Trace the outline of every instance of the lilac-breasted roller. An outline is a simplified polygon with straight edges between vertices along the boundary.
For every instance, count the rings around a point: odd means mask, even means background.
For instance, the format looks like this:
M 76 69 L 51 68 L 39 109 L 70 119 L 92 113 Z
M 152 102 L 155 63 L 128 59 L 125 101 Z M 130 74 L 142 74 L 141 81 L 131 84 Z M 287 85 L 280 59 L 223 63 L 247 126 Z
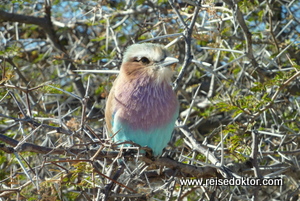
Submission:
M 120 73 L 115 81 L 108 97 L 105 113 L 107 127 L 109 135 L 113 137 L 114 142 L 119 143 L 127 141 L 131 141 L 142 146 L 147 146 L 152 149 L 154 157 L 162 154 L 162 150 L 170 140 L 175 123 L 179 110 L 179 106 L 176 94 L 172 89 L 171 80 L 173 73 L 171 67 L 174 63 L 178 63 L 178 59 L 172 57 L 165 47 L 159 44 L 144 43 L 142 44 L 135 44 L 128 47 L 125 53 L 120 70 Z M 129 144 L 124 146 L 130 146 Z

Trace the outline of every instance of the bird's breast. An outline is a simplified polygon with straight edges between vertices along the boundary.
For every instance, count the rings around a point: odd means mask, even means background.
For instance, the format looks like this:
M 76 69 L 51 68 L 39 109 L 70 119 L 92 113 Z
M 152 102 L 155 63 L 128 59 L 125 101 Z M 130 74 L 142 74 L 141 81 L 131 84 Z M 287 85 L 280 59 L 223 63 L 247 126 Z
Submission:
M 163 82 L 159 84 L 154 82 L 149 78 L 144 79 L 139 79 L 129 82 L 124 83 L 120 82 L 119 83 L 116 90 L 114 99 L 115 103 L 115 114 L 117 119 L 123 124 L 128 125 L 131 129 L 135 130 L 135 129 L 148 131 L 154 129 L 161 127 L 169 123 L 177 117 L 178 113 L 178 103 L 176 95 L 169 83 Z

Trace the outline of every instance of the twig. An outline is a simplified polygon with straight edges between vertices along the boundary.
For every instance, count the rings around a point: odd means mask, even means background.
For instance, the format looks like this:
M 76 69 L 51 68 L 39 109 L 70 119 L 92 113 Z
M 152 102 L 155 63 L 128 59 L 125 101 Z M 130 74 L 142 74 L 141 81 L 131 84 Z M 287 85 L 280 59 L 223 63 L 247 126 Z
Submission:
M 260 178 L 262 178 L 262 176 L 259 170 L 258 162 L 257 157 L 258 159 L 258 142 L 259 144 L 258 138 L 259 132 L 258 134 L 257 130 L 253 130 L 252 133 L 252 151 L 250 155 L 250 158 L 252 158 L 252 162 L 254 170 L 254 173 L 255 177 Z
M 98 152 L 98 150 L 76 149 L 72 148 L 70 149 L 66 148 L 66 149 L 61 148 L 61 149 L 46 147 L 33 144 L 29 143 L 23 143 L 19 148 L 19 149 L 14 151 L 23 152 L 30 152 L 44 154 L 58 155 L 63 154 L 67 156 L 72 156 L 76 155 L 78 157 L 85 157 L 88 151 L 90 155 L 94 155 L 94 159 L 100 160 L 104 158 L 114 158 L 118 157 L 120 153 L 117 151 L 112 151 L 108 152 L 106 151 L 102 151 Z M 148 164 L 153 164 L 161 166 L 165 166 L 173 169 L 177 169 L 181 172 L 183 172 L 192 176 L 199 177 L 215 177 L 218 175 L 216 169 L 210 166 L 198 167 L 178 162 L 168 158 L 159 158 L 154 161 L 144 156 L 139 159 Z M 10 138 L 4 135 L 0 134 L 0 140 L 14 147 L 18 145 L 19 141 Z M 127 158 L 132 158 L 132 155 L 122 151 L 122 157 Z M 0 150 L 12 150 L 5 147 L 5 149 L 0 147 Z
M 232 8 L 234 14 L 236 19 L 240 26 L 244 34 L 244 36 L 246 40 L 246 54 L 248 58 L 249 58 L 251 63 L 254 68 L 258 67 L 258 64 L 254 56 L 252 46 L 252 35 L 248 28 L 243 15 L 239 8 L 238 3 L 235 1 L 237 0 L 224 0 L 224 2 Z
M 258 111 L 257 113 L 253 114 L 250 122 L 254 121 L 260 114 L 270 108 L 273 104 L 279 94 L 279 92 L 283 90 L 283 89 L 289 85 L 289 83 L 290 83 L 299 76 L 300 76 L 300 71 L 297 71 L 296 73 L 287 80 L 280 85 L 280 87 L 278 87 L 276 91 L 272 97 L 270 102 L 265 106 Z
M 189 25 L 189 26 L 186 25 L 177 9 L 174 5 L 172 0 L 169 0 L 169 2 L 173 9 L 176 13 L 179 19 L 181 19 L 181 21 L 185 28 L 184 34 L 185 42 L 185 55 L 181 70 L 177 78 L 174 82 L 174 89 L 177 89 L 178 85 L 178 84 L 182 79 L 185 73 L 186 69 L 190 64 L 193 58 L 191 50 L 191 43 L 192 35 L 196 20 L 198 17 L 199 12 L 200 10 L 200 6 L 197 6 L 194 11 L 193 16 Z
M 58 133 L 66 134 L 67 135 L 71 135 L 72 133 L 72 131 L 71 130 L 67 130 L 61 127 L 50 126 L 50 125 L 40 123 L 29 117 L 24 116 L 26 117 L 22 119 L 18 118 L 16 118 L 4 115 L 0 113 L 0 117 L 4 117 L 10 119 L 11 119 L 17 122 L 26 122 L 32 125 L 33 126 L 40 126 L 54 130 Z
M 201 84 L 199 84 L 194 95 L 191 103 L 186 116 L 185 119 L 182 124 L 185 125 L 186 125 L 186 123 L 189 117 L 195 102 L 197 96 L 201 86 Z

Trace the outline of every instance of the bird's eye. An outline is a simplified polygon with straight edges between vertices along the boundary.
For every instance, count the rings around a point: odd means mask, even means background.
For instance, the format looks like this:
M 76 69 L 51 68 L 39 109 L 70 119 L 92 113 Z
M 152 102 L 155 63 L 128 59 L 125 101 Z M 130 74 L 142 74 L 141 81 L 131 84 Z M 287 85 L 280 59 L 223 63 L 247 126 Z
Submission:
M 150 62 L 148 58 L 144 57 L 143 56 L 140 60 L 141 62 L 145 64 L 149 64 Z
M 150 60 L 146 57 L 143 57 L 139 58 L 134 58 L 133 61 L 136 62 L 142 62 L 144 64 L 149 64 L 150 62 Z

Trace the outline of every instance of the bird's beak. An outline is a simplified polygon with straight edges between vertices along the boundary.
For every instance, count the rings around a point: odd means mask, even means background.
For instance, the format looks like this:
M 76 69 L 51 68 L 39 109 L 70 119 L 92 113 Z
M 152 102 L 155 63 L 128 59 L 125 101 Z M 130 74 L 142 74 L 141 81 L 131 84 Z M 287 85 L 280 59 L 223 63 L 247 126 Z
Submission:
M 172 57 L 167 57 L 162 61 L 157 64 L 162 67 L 170 66 L 171 65 L 179 62 L 180 61 L 176 58 Z

